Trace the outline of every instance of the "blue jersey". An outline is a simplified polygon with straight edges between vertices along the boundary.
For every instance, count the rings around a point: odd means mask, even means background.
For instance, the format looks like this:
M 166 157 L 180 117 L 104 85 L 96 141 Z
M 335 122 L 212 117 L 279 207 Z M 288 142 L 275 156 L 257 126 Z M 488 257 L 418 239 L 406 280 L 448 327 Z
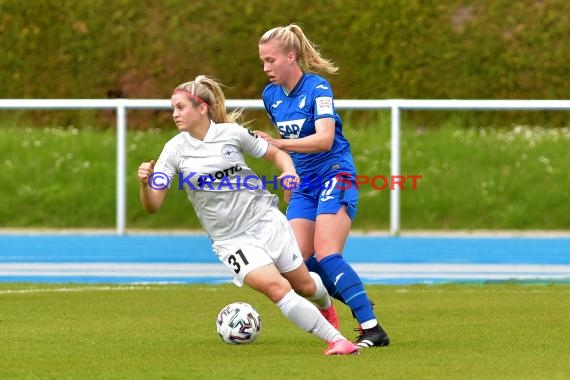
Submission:
M 317 75 L 305 72 L 294 89 L 288 94 L 278 85 L 271 83 L 267 85 L 262 94 L 265 109 L 283 139 L 293 139 L 302 138 L 316 133 L 315 126 L 315 121 L 322 118 L 333 118 L 335 122 L 335 130 L 334 141 L 330 151 L 317 153 L 302 153 L 292 152 L 291 156 L 298 174 L 302 182 L 308 179 L 314 183 L 322 183 L 342 172 L 356 174 L 355 166 L 350 150 L 349 142 L 342 133 L 342 121 L 335 109 L 332 89 L 327 80 Z

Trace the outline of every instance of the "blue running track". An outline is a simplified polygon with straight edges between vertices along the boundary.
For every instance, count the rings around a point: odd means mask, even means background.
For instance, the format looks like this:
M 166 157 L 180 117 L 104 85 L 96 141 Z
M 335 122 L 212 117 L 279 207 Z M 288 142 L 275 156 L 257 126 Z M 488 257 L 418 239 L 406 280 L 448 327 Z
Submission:
M 0 282 L 98 283 L 209 283 L 230 282 L 232 273 L 218 262 L 211 249 L 208 237 L 201 235 L 131 235 L 125 236 L 101 235 L 0 235 Z M 362 277 L 365 283 L 398 284 L 421 283 L 511 281 L 540 282 L 570 282 L 570 237 L 395 237 L 366 235 L 349 237 L 344 255 Z

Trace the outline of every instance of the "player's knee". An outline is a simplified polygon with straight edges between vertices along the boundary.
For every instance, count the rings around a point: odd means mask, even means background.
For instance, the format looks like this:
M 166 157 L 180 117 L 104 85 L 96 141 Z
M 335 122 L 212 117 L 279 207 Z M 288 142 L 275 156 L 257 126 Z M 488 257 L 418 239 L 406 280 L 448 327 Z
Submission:
M 297 238 L 297 243 L 298 245 L 304 260 L 305 260 L 310 257 L 314 254 L 314 247 L 313 240 L 311 239 L 307 239 Z
M 307 250 L 305 251 L 301 250 L 301 253 L 304 261 L 308 260 L 310 258 L 314 255 L 314 251 L 312 250 Z
M 272 302 L 276 303 L 284 297 L 292 288 L 290 284 L 283 278 L 281 279 L 277 279 L 269 281 L 264 288 L 264 293 L 267 297 L 271 299 Z
M 298 284 L 294 287 L 294 289 L 297 293 L 303 297 L 309 297 L 313 296 L 316 292 L 316 285 L 312 278 L 310 278 Z

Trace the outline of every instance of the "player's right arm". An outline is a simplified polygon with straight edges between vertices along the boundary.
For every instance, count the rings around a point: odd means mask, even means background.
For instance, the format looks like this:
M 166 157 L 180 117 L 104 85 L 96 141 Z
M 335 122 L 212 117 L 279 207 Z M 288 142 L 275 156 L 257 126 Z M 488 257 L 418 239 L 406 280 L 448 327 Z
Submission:
M 150 186 L 149 180 L 154 172 L 155 161 L 151 160 L 150 162 L 145 162 L 141 163 L 138 169 L 138 176 L 140 184 L 140 200 L 145 210 L 149 213 L 153 213 L 159 210 L 164 200 L 167 189 L 155 189 Z

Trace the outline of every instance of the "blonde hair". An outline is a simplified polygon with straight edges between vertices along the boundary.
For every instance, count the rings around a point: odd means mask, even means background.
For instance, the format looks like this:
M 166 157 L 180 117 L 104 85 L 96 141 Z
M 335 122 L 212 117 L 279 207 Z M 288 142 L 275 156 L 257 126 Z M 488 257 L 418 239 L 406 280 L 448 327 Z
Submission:
M 213 78 L 205 75 L 199 75 L 192 81 L 183 83 L 176 87 L 174 91 L 181 91 L 188 94 L 188 98 L 196 107 L 202 103 L 208 104 L 208 115 L 210 119 L 216 123 L 240 123 L 243 109 L 237 109 L 228 114 L 226 110 L 225 101 L 225 96 L 222 90 L 222 84 Z
M 297 61 L 302 70 L 308 72 L 312 72 L 334 74 L 338 72 L 339 68 L 331 61 L 322 57 L 316 47 L 305 35 L 301 27 L 295 24 L 273 28 L 264 33 L 259 42 L 259 46 L 273 40 L 277 41 L 284 52 L 294 51 L 297 57 Z

